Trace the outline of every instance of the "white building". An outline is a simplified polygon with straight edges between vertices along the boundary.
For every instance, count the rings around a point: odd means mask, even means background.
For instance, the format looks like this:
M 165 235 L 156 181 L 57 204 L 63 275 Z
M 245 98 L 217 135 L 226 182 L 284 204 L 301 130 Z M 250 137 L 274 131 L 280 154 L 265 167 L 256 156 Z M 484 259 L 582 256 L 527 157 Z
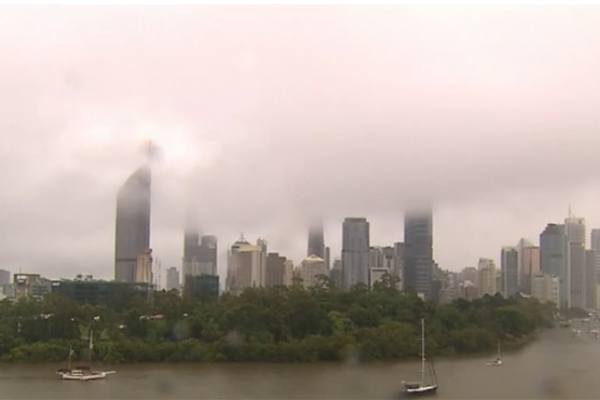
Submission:
M 180 288 L 180 276 L 179 272 L 176 267 L 172 267 L 167 269 L 166 274 L 166 290 L 168 291 L 175 290 L 179 290 Z
M 478 265 L 478 281 L 477 286 L 479 291 L 479 295 L 482 297 L 486 295 L 494 296 L 498 292 L 497 288 L 496 273 L 496 268 L 495 264 L 493 260 L 484 258 L 480 258 Z
M 267 244 L 263 239 L 258 239 L 256 245 L 251 245 L 242 236 L 231 248 L 228 259 L 228 267 L 227 290 L 237 291 L 247 287 L 256 287 L 265 286 L 266 278 L 266 266 Z
M 315 286 L 318 281 L 318 276 L 321 275 L 329 276 L 329 271 L 326 264 L 325 260 L 315 255 L 311 255 L 302 261 L 300 268 L 300 277 L 302 278 L 304 287 L 308 287 Z
M 381 281 L 381 278 L 386 274 L 390 274 L 390 270 L 387 268 L 383 268 L 379 267 L 381 268 L 370 268 L 370 272 L 369 279 L 370 287 L 374 287 L 373 286 L 376 282 Z
M 284 285 L 288 286 L 292 285 L 292 279 L 294 275 L 294 265 L 292 260 L 286 260 L 284 263 Z
M 152 250 L 148 249 L 138 255 L 137 260 L 136 273 L 135 282 L 142 283 L 153 283 L 153 265 Z
M 540 302 L 544 303 L 551 302 L 558 305 L 560 297 L 560 285 L 559 278 L 557 277 L 545 274 L 539 274 L 534 276 L 532 280 L 532 297 L 537 298 Z

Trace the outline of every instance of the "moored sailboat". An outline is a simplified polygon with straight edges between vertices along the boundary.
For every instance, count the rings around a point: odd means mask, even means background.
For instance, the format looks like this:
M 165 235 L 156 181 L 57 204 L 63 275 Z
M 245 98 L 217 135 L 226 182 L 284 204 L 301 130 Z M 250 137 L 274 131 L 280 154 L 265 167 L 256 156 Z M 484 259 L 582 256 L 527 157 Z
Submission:
M 429 367 L 432 383 L 427 385 L 425 382 L 425 369 L 426 365 L 425 346 L 425 326 L 424 319 L 421 319 L 421 326 L 422 333 L 421 338 L 422 342 L 421 357 L 421 380 L 418 382 L 403 382 L 404 386 L 404 394 L 408 396 L 418 396 L 436 393 L 438 388 L 436 373 L 432 362 L 427 363 Z
M 72 347 L 69 348 L 68 365 L 67 369 L 60 369 L 56 371 L 60 376 L 64 380 L 87 381 L 105 379 L 107 375 L 116 373 L 116 371 L 95 371 L 91 369 L 91 365 L 93 348 L 93 334 L 90 329 L 89 346 L 89 366 L 77 366 L 72 369 L 71 366 L 71 360 L 73 353 Z
M 486 364 L 488 366 L 500 366 L 503 364 L 501 354 L 501 344 L 499 340 L 498 343 L 497 357 L 496 359 Z

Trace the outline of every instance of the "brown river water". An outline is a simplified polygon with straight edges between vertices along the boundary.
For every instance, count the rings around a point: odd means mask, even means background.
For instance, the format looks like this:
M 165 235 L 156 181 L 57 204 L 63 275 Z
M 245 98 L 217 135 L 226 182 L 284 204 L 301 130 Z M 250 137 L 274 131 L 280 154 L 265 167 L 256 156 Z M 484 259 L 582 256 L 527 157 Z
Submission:
M 89 382 L 61 381 L 55 373 L 56 365 L 22 365 L 0 364 L 0 399 L 219 399 L 392 399 L 399 391 L 402 380 L 418 379 L 420 366 L 419 362 L 349 363 L 339 364 L 261 364 L 249 363 L 229 364 L 145 364 L 112 366 L 118 372 L 105 380 Z M 584 333 L 581 337 L 572 337 L 570 330 L 557 328 L 542 334 L 538 340 L 522 349 L 503 354 L 504 365 L 500 367 L 485 367 L 486 363 L 494 354 L 484 357 L 436 360 L 439 389 L 437 399 L 600 399 L 600 341 Z

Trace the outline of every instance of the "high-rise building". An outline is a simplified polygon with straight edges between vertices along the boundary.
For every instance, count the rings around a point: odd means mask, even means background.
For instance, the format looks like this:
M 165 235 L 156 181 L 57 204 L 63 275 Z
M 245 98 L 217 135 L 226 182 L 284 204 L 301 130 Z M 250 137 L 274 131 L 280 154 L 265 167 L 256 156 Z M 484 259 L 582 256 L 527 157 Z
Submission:
M 150 248 L 151 187 L 151 171 L 149 166 L 143 166 L 137 170 L 130 176 L 119 190 L 117 197 L 115 247 L 115 281 L 134 282 L 137 274 L 137 260 L 139 255 Z
M 558 304 L 560 300 L 560 282 L 558 277 L 545 274 L 539 274 L 534 276 L 532 280 L 532 297 L 537 298 L 540 302 L 544 303 L 551 302 L 555 304 Z
M 326 246 L 325 249 L 325 259 L 324 257 L 328 271 L 331 267 L 331 251 L 329 246 Z
M 487 295 L 494 296 L 498 292 L 497 287 L 497 283 L 496 279 L 497 277 L 495 264 L 493 260 L 484 258 L 480 258 L 478 265 L 478 283 L 479 295 L 483 297 L 487 294 Z
M 153 263 L 152 250 L 148 249 L 138 255 L 136 269 L 136 276 L 135 283 L 142 283 L 153 284 Z
M 507 298 L 514 296 L 519 290 L 518 284 L 519 270 L 518 272 L 519 262 L 518 258 L 519 254 L 515 247 L 503 247 L 501 253 L 501 262 L 502 284 L 503 285 L 502 292 L 503 296 Z
M 597 294 L 596 271 L 596 253 L 592 250 L 586 250 L 585 255 L 585 279 L 584 277 L 585 285 L 585 307 L 588 309 L 595 309 L 597 304 Z
M 371 269 L 376 268 L 381 268 L 382 258 L 383 253 L 382 252 L 382 248 L 378 246 L 374 247 L 370 247 L 369 252 L 369 268 Z
M 400 290 L 402 290 L 404 286 L 403 274 L 404 256 L 404 242 L 396 242 L 393 247 L 394 249 L 394 253 L 395 265 L 393 270 L 393 274 L 399 279 L 398 288 Z
M 539 275 L 541 271 L 540 258 L 540 248 L 536 246 L 528 246 L 521 249 L 520 256 L 521 261 L 520 264 L 520 276 L 519 283 L 520 281 L 519 289 L 523 294 L 531 295 L 531 285 L 533 276 Z
M 357 218 L 347 217 L 343 223 L 342 254 L 342 288 L 347 291 L 355 285 L 360 283 L 368 285 L 369 281 L 369 265 L 370 225 L 366 218 Z
M 267 242 L 259 238 L 256 245 L 251 245 L 242 237 L 232 246 L 229 257 L 228 276 L 229 281 L 228 286 L 229 290 L 237 291 L 247 287 L 258 287 L 265 286 L 266 280 L 266 272 Z
M 586 241 L 585 228 L 585 222 L 583 218 L 570 216 L 565 219 L 565 227 L 567 239 L 567 261 L 568 265 L 567 270 L 569 277 L 570 302 L 568 307 L 574 307 L 585 308 L 586 300 L 585 287 L 585 271 L 586 267 L 585 258 L 585 245 Z
M 311 255 L 302 261 L 300 269 L 300 276 L 305 287 L 309 287 L 316 286 L 319 280 L 320 275 L 328 276 L 329 272 L 325 264 L 325 260 L 321 258 L 314 255 Z
M 11 283 L 11 272 L 7 270 L 1 269 L 0 270 L 0 287 L 7 285 Z
M 266 259 L 266 269 L 265 286 L 285 285 L 286 265 L 286 257 L 279 255 L 279 253 L 268 253 Z
M 314 255 L 325 260 L 324 228 L 321 221 L 315 221 L 309 228 L 308 237 L 308 241 L 307 256 Z
M 430 209 L 425 211 L 416 211 L 405 214 L 404 231 L 404 252 L 403 273 L 404 289 L 411 288 L 428 300 L 432 299 L 434 294 L 432 285 L 433 279 L 432 273 L 433 263 L 433 236 L 432 213 Z
M 567 267 L 567 238 L 564 225 L 551 223 L 546 226 L 544 230 L 540 235 L 540 250 L 541 270 L 543 274 L 558 277 L 560 285 L 559 295 L 560 297 L 559 308 L 569 308 L 570 289 L 569 278 Z
M 329 274 L 330 278 L 338 288 L 342 288 L 343 287 L 342 278 L 342 262 L 340 258 L 334 260 L 332 267 Z
M 166 279 L 166 290 L 168 291 L 175 290 L 179 290 L 180 288 L 180 276 L 179 272 L 176 267 L 172 267 L 167 269 L 166 274 L 167 272 Z
M 183 268 L 184 276 L 217 275 L 217 265 L 218 243 L 217 238 L 212 235 L 205 235 L 201 237 L 197 231 L 188 229 L 184 233 L 184 247 Z
M 595 229 L 591 230 L 591 243 L 590 248 L 595 252 L 596 262 L 596 272 L 597 270 L 596 281 L 598 283 L 600 283 L 600 229 Z

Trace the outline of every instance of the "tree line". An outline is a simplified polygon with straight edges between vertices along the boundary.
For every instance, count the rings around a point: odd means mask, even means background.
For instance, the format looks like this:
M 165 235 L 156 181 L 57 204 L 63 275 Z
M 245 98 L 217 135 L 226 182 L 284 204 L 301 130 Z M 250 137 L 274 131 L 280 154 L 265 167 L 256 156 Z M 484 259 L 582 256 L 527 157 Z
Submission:
M 74 351 L 74 360 L 87 360 L 89 356 L 88 338 L 91 329 L 94 339 L 93 360 L 97 362 L 227 361 L 302 362 L 341 361 L 353 356 L 365 361 L 418 357 L 420 350 L 420 319 L 426 319 L 428 353 L 433 356 L 492 351 L 498 340 L 515 341 L 531 335 L 539 328 L 553 326 L 553 306 L 542 304 L 534 299 L 504 299 L 500 295 L 469 301 L 459 299 L 450 304 L 436 305 L 423 301 L 415 293 L 398 291 L 393 277 L 387 276 L 370 288 L 359 284 L 349 291 L 339 290 L 328 277 L 322 276 L 317 286 L 306 289 L 297 279 L 292 286 L 248 288 L 238 295 L 225 294 L 216 299 L 191 299 L 173 292 L 156 292 L 149 298 L 138 297 L 131 293 L 121 293 L 118 301 L 112 301 L 111 306 L 80 304 L 56 294 L 49 294 L 41 301 L 24 299 L 14 302 L 0 301 L 0 360 L 7 362 L 60 362 L 66 360 L 70 346 Z

